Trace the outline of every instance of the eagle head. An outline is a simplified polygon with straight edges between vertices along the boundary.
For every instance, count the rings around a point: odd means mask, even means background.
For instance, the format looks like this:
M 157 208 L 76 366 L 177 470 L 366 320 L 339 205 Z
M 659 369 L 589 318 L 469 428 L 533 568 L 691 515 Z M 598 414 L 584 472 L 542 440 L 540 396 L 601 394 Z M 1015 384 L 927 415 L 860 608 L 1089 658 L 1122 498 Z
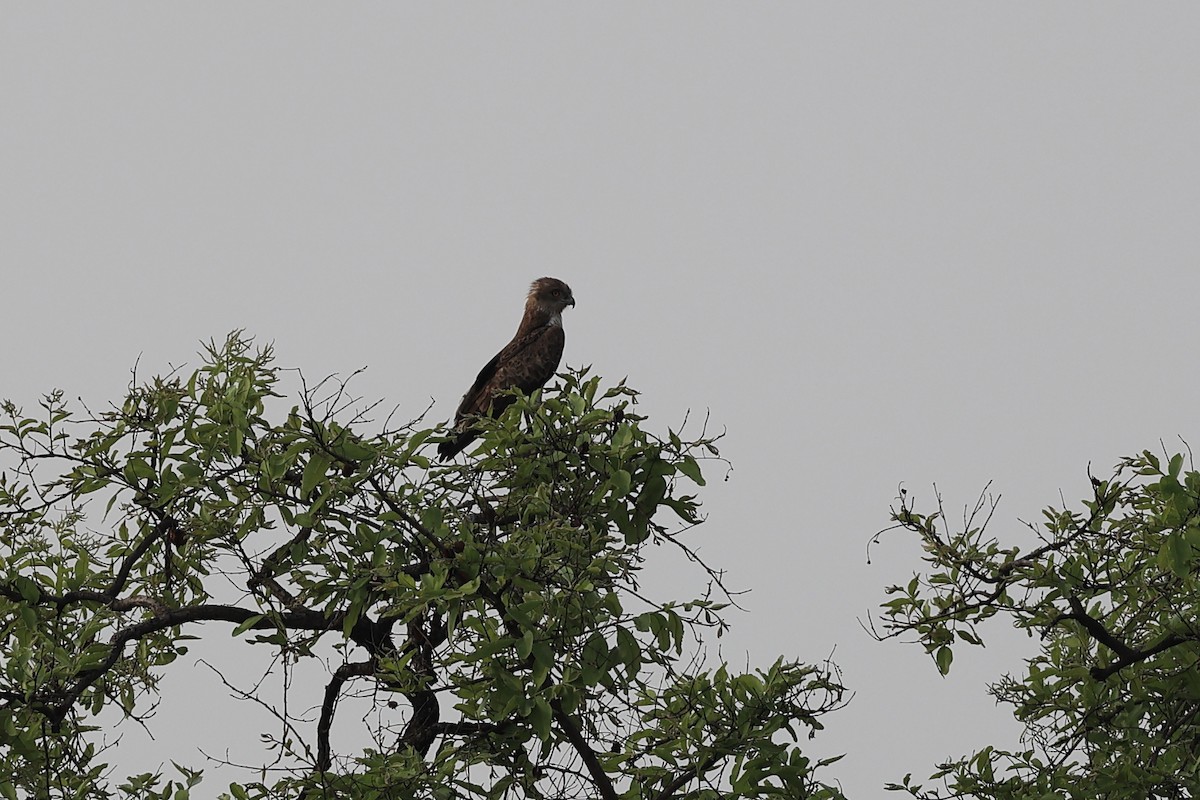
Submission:
M 561 313 L 566 307 L 576 305 L 570 287 L 562 281 L 552 277 L 543 277 L 534 281 L 530 288 L 526 303 L 527 311 L 535 311 L 540 316 L 548 317 L 552 324 L 561 324 Z

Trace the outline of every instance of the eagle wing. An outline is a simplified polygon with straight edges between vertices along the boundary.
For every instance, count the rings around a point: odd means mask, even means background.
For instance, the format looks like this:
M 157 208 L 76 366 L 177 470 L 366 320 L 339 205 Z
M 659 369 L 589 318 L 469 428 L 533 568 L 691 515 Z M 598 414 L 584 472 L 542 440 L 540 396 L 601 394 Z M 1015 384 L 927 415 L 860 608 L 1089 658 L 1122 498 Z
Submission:
M 513 402 L 513 397 L 494 398 L 495 394 L 515 387 L 527 394 L 541 387 L 552 377 L 558 366 L 564 348 L 565 336 L 563 329 L 557 325 L 544 325 L 514 339 L 482 368 L 470 390 L 464 396 L 456 413 L 456 424 L 468 417 L 488 414 L 497 415 Z
M 511 396 L 496 396 L 497 393 L 515 387 L 527 394 L 543 386 L 553 375 L 560 361 L 565 341 L 563 329 L 557 325 L 544 325 L 516 337 L 483 367 L 469 391 L 464 396 L 455 416 L 455 426 L 458 432 L 454 438 L 438 444 L 438 452 L 442 460 L 447 460 L 466 447 L 478 435 L 470 423 L 473 418 L 487 414 L 498 415 L 516 399 Z

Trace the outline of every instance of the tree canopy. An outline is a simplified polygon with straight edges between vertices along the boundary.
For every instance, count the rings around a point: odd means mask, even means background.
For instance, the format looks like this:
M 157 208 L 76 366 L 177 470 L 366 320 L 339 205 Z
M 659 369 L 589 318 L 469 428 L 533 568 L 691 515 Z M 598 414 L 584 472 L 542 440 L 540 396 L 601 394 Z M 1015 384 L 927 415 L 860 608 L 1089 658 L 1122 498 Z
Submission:
M 653 434 L 635 412 L 636 392 L 575 370 L 536 398 L 521 397 L 497 420 L 483 420 L 480 446 L 464 463 L 433 465 L 424 453 L 444 432 L 416 421 L 376 423 L 336 379 L 300 389 L 289 402 L 271 351 L 235 334 L 206 348 L 199 368 L 132 384 L 124 400 L 99 413 L 69 404 L 57 390 L 31 415 L 6 400 L 0 438 L 0 797 L 186 797 L 204 774 L 181 763 L 171 774 L 110 775 L 101 715 L 144 720 L 166 671 L 182 667 L 193 639 L 233 633 L 239 645 L 271 650 L 274 679 L 307 658 L 330 663 L 325 684 L 272 709 L 285 731 L 271 740 L 273 771 L 223 788 L 222 798 L 579 798 L 679 800 L 725 797 L 841 797 L 799 747 L 845 699 L 834 669 L 785 659 L 743 675 L 705 659 L 704 641 L 724 631 L 722 574 L 696 559 L 686 535 L 701 520 L 694 487 L 704 485 L 701 465 L 719 458 L 714 435 Z M 708 579 L 710 591 L 693 600 L 659 599 L 638 577 L 649 545 L 672 547 Z M 365 685 L 379 710 L 373 722 L 336 716 L 340 697 Z M 343 753 L 334 746 L 333 726 L 369 725 L 371 745 Z M 291 709 L 317 708 L 311 721 Z
M 1093 493 L 1076 508 L 1048 508 L 1034 531 L 1037 544 L 1023 553 L 1014 542 L 1003 543 L 989 531 L 994 506 L 982 497 L 962 527 L 949 527 L 942 507 L 920 514 L 904 494 L 893 516 L 898 527 L 920 538 L 928 568 L 905 586 L 892 587 L 881 622 L 882 636 L 913 636 L 931 653 L 942 674 L 950 670 L 955 646 L 983 645 L 982 624 L 991 619 L 1004 619 L 1038 640 L 1038 652 L 1027 661 L 1025 674 L 1002 678 L 990 692 L 1026 726 L 1021 749 L 985 745 L 971 755 L 941 765 L 930 787 L 909 777 L 897 786 L 920 798 L 1194 798 L 1200 793 L 1200 476 L 1182 453 L 1161 458 L 1148 451 L 1122 461 L 1108 478 L 1089 477 Z
M 271 654 L 266 674 L 225 676 L 234 696 L 254 697 L 277 722 L 258 775 L 203 792 L 227 798 L 592 798 L 634 800 L 842 797 L 825 766 L 800 748 L 847 699 L 835 666 L 785 658 L 742 674 L 708 655 L 731 601 L 719 572 L 689 546 L 707 466 L 723 466 L 713 434 L 655 429 L 636 412 L 637 392 L 576 370 L 534 397 L 521 396 L 497 419 L 481 420 L 478 445 L 456 464 L 432 464 L 425 453 L 447 434 L 440 426 L 377 419 L 334 378 L 290 392 L 271 352 L 236 333 L 206 348 L 199 368 L 133 383 L 122 401 L 97 414 L 50 392 L 32 415 L 5 400 L 0 441 L 0 798 L 185 798 L 206 776 L 185 746 L 169 774 L 116 775 L 110 727 L 116 719 L 149 726 L 164 675 L 187 666 L 189 642 L 233 634 L 233 645 Z M 919 798 L 1193 798 L 1200 794 L 1200 474 L 1185 456 L 1145 453 L 1119 463 L 1078 507 L 1051 508 L 1020 537 L 994 535 L 994 504 L 985 493 L 959 526 L 951 526 L 942 504 L 922 510 L 905 491 L 892 511 L 894 529 L 920 542 L 925 565 L 906 585 L 891 587 L 873 628 L 879 637 L 915 639 L 946 675 L 957 648 L 982 645 L 987 621 L 1006 620 L 1037 643 L 1023 674 L 1006 676 L 989 689 L 1026 727 L 1019 748 L 986 743 L 921 780 L 907 775 L 889 788 Z M 664 598 L 642 579 L 649 548 L 658 545 L 691 567 L 708 589 L 689 599 Z M 351 696 L 372 703 L 372 715 L 347 718 L 337 710 Z M 291 682 L 290 671 L 302 663 L 323 669 L 320 683 Z M 283 702 L 270 703 L 257 690 L 272 681 L 283 690 Z

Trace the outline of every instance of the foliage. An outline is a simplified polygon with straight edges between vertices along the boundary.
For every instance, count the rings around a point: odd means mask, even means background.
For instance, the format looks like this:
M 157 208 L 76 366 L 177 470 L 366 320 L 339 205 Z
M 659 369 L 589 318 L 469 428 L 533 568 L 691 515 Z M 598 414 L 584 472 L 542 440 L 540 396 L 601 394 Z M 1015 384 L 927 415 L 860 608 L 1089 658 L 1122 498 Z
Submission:
M 994 616 L 1004 617 L 1040 641 L 1039 652 L 1028 661 L 1024 677 L 1005 677 L 991 691 L 1025 725 L 1024 750 L 1010 751 L 986 747 L 966 758 L 942 765 L 935 777 L 943 788 L 927 789 L 907 777 L 899 787 L 918 797 L 1037 798 L 1192 798 L 1200 792 L 1200 472 L 1184 469 L 1185 457 L 1175 454 L 1164 461 L 1148 452 L 1121 462 L 1109 480 L 1091 479 L 1092 495 L 1077 510 L 1048 508 L 1040 526 L 1032 527 L 1042 543 L 1023 555 L 1016 546 L 1003 546 L 987 532 L 993 506 L 981 500 L 961 531 L 951 532 L 940 507 L 935 513 L 917 514 L 904 494 L 893 516 L 897 526 L 921 538 L 928 571 L 889 591 L 895 597 L 883 604 L 883 636 L 916 635 L 943 674 L 950 669 L 954 646 L 983 644 L 979 624 Z
M 101 414 L 72 410 L 57 391 L 29 418 L 7 401 L 0 431 L 0 525 L 0 797 L 187 797 L 202 773 L 175 765 L 176 776 L 134 775 L 115 788 L 108 783 L 96 715 L 113 711 L 138 720 L 152 704 L 164 671 L 186 666 L 189 640 L 215 634 L 274 651 L 279 664 L 331 658 L 334 666 L 323 689 L 275 710 L 291 734 L 273 742 L 282 776 L 228 788 L 231 798 L 589 798 L 841 797 L 818 780 L 796 741 L 821 729 L 820 717 L 842 703 L 843 691 L 831 669 L 782 660 L 747 675 L 702 665 L 702 637 L 724 631 L 721 576 L 710 570 L 716 593 L 685 602 L 651 600 L 637 584 L 647 545 L 668 544 L 700 564 L 680 537 L 701 519 L 689 485 L 704 485 L 700 462 L 718 457 L 713 437 L 653 436 L 633 410 L 637 393 L 622 384 L 602 391 L 598 378 L 574 371 L 541 397 L 521 398 L 498 420 L 485 420 L 477 452 L 458 464 L 432 465 L 423 452 L 442 432 L 413 424 L 376 431 L 335 381 L 305 390 L 288 411 L 271 353 L 236 334 L 208 348 L 198 370 L 134 384 L 120 406 Z M 379 720 L 371 735 L 378 746 L 352 753 L 335 753 L 329 740 L 339 700 L 353 685 L 373 687 Z M 291 716 L 289 707 L 319 707 L 316 726 Z

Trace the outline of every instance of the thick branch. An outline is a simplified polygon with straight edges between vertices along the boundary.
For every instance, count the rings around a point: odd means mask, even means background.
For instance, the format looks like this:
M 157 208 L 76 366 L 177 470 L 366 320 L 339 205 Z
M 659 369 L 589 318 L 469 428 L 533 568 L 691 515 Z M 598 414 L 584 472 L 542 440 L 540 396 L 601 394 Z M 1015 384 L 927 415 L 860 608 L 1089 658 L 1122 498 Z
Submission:
M 428 632 L 424 626 L 426 614 L 422 614 L 409 623 L 405 651 L 414 651 L 409 663 L 411 671 L 421 683 L 415 691 L 404 692 L 412 708 L 412 715 L 400 739 L 402 745 L 410 747 L 424 758 L 437 736 L 437 725 L 440 720 L 440 706 L 436 694 L 430 687 L 436 678 L 433 666 L 433 651 L 435 646 L 445 640 L 445 628 L 441 629 L 440 636 L 433 625 Z
M 435 734 L 447 737 L 468 737 L 502 733 L 511 728 L 511 724 L 503 725 L 494 723 L 470 721 L 457 721 L 453 722 L 439 722 L 434 726 Z
M 1090 670 L 1090 674 L 1095 680 L 1102 681 L 1124 668 L 1148 659 L 1175 646 L 1196 640 L 1174 634 L 1170 634 L 1151 647 L 1144 650 L 1129 650 L 1115 661 L 1106 667 L 1095 667 Z
M 318 738 L 318 751 L 316 769 L 317 773 L 326 773 L 331 765 L 331 756 L 329 736 L 338 699 L 343 685 L 349 678 L 370 675 L 376 670 L 377 662 L 374 657 L 366 661 L 342 664 L 335 672 L 326 688 L 317 730 Z
M 554 699 L 550 704 L 555 718 L 567 739 L 582 759 L 597 789 L 604 800 L 617 800 L 618 796 L 613 785 L 610 777 L 604 769 L 591 745 L 584 738 L 576 722 L 563 708 L 559 699 Z
M 1061 619 L 1070 619 L 1079 623 L 1096 641 L 1105 646 L 1117 654 L 1119 660 L 1134 658 L 1134 650 L 1111 634 L 1100 621 L 1089 615 L 1082 603 L 1076 596 L 1072 595 L 1066 598 L 1073 612 L 1069 615 L 1064 615 Z
M 699 764 L 684 771 L 672 780 L 655 796 L 655 800 L 670 800 L 674 797 L 675 793 L 690 781 L 705 774 L 715 766 L 721 757 L 717 752 L 712 752 Z
M 176 609 L 165 610 L 151 618 L 119 630 L 110 638 L 108 654 L 99 666 L 79 672 L 74 683 L 65 693 L 60 701 L 47 707 L 46 713 L 54 731 L 58 732 L 68 711 L 86 690 L 113 667 L 121 657 L 127 643 L 166 629 L 191 622 L 223 621 L 241 624 L 260 614 L 258 612 L 228 605 L 200 605 Z M 281 621 L 285 628 L 323 631 L 336 629 L 341 625 L 340 615 L 326 615 L 316 612 L 283 614 Z M 268 618 L 263 618 L 251 625 L 252 629 L 277 629 L 277 623 Z
M 111 599 L 115 598 L 124 588 L 133 567 L 155 542 L 159 541 L 170 530 L 177 527 L 177 523 L 171 515 L 164 513 L 153 528 L 125 558 L 105 593 Z
M 1102 681 L 1126 667 L 1141 662 L 1178 645 L 1195 640 L 1175 634 L 1168 634 L 1149 648 L 1141 649 L 1131 647 L 1111 633 L 1101 622 L 1087 613 L 1081 601 L 1077 597 L 1069 596 L 1068 601 L 1073 613 L 1061 615 L 1057 621 L 1072 620 L 1078 622 L 1093 639 L 1113 652 L 1118 657 L 1106 667 L 1094 667 L 1089 671 L 1093 679 Z

